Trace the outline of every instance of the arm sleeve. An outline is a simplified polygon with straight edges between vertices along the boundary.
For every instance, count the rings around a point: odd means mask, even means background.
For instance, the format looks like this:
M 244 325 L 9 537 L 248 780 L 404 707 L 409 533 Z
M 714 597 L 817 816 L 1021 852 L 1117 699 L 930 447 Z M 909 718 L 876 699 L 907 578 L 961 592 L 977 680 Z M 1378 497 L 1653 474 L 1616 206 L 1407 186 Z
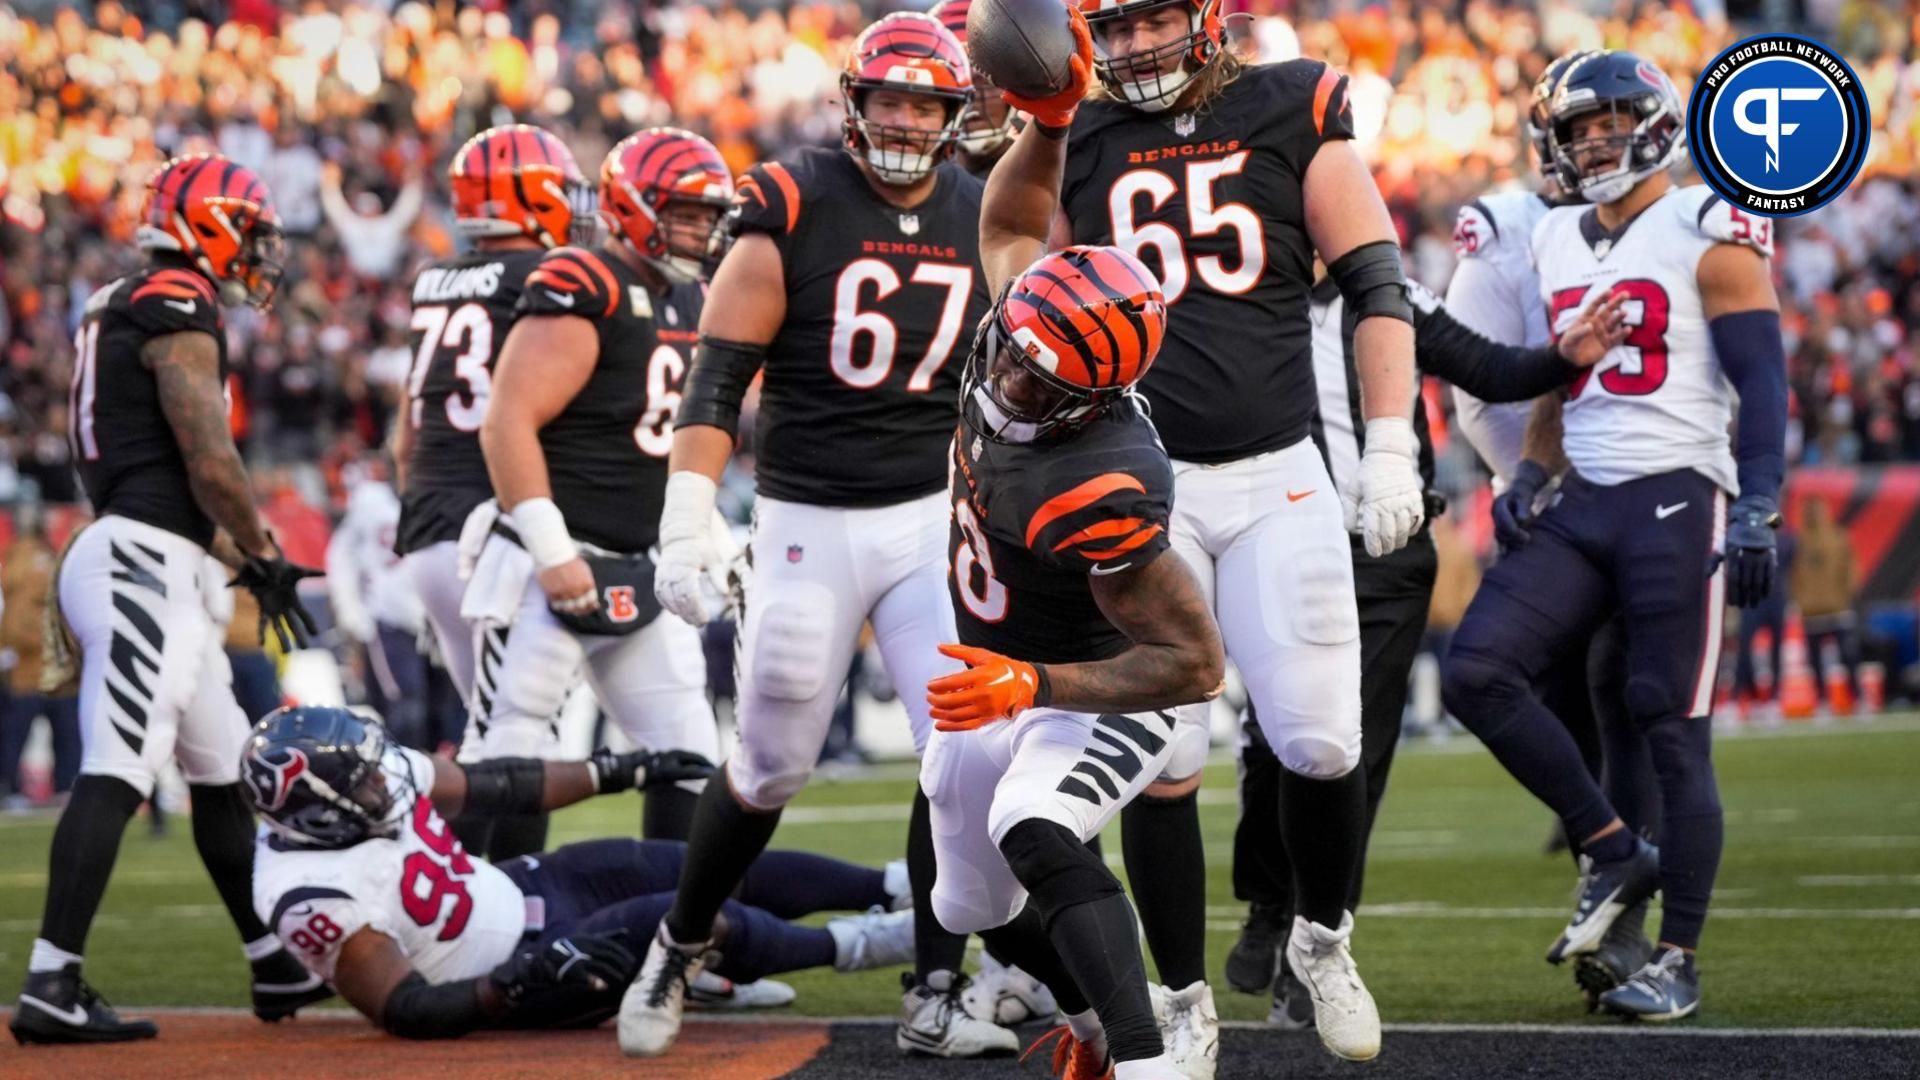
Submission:
M 1563 359 L 1553 347 L 1529 349 L 1503 344 L 1479 334 L 1454 318 L 1432 293 L 1414 282 L 1408 286 L 1416 314 L 1416 361 L 1423 372 L 1441 377 L 1485 402 L 1525 401 L 1563 385 L 1579 371 Z
M 1735 451 L 1740 496 L 1758 495 L 1776 500 L 1783 480 L 1788 391 L 1779 313 L 1773 311 L 1755 310 L 1723 315 L 1710 321 L 1709 330 L 1723 370 L 1739 396 Z
M 515 315 L 576 316 L 597 322 L 613 315 L 621 296 L 618 277 L 599 255 L 578 247 L 561 247 L 548 253 L 528 276 L 515 307 Z

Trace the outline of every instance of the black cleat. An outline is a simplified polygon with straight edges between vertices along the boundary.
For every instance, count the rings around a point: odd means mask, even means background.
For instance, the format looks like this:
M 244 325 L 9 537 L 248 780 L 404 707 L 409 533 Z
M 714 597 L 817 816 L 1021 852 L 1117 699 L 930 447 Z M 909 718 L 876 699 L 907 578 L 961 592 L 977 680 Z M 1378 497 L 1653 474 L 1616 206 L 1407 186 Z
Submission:
M 1583 855 L 1581 862 L 1582 871 L 1575 914 L 1546 955 L 1550 963 L 1558 964 L 1571 957 L 1597 952 L 1607 931 L 1624 912 L 1653 896 L 1659 887 L 1659 858 L 1657 848 L 1643 840 L 1635 838 L 1633 852 L 1625 858 L 1613 862 L 1601 863 Z
M 1653 959 L 1654 947 L 1643 931 L 1649 902 L 1643 901 L 1621 914 L 1603 937 L 1598 951 L 1577 957 L 1574 978 L 1585 996 L 1589 1013 L 1599 1009 L 1601 995 L 1623 984 Z
M 9 1027 L 18 1044 L 62 1044 L 121 1042 L 155 1038 L 158 1028 L 147 1019 L 122 1020 L 114 1009 L 81 978 L 79 964 L 71 964 L 56 972 L 29 973 Z
M 335 993 L 324 981 L 284 950 L 279 950 L 252 963 L 252 989 L 253 1011 L 260 1020 L 272 1023 L 294 1016 L 299 1009 L 331 997 Z
M 1240 937 L 1233 946 L 1226 961 L 1225 971 L 1226 981 L 1231 988 L 1242 993 L 1257 994 L 1265 992 L 1273 985 L 1278 957 L 1291 928 L 1291 914 L 1276 906 L 1255 903 L 1251 906 Z
M 1268 1020 L 1269 1024 L 1286 1031 L 1296 1031 L 1314 1028 L 1316 1020 L 1311 996 L 1283 959 L 1272 986 L 1272 1003 Z

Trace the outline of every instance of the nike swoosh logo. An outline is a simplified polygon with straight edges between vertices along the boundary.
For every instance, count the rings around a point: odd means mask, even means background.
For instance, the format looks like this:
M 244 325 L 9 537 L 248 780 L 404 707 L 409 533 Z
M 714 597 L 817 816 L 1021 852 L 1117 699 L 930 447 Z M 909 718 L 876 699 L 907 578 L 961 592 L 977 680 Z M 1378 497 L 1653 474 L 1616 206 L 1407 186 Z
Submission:
M 1664 520 L 1688 506 L 1689 502 L 1684 502 L 1670 506 L 1657 506 L 1656 511 L 1656 519 Z
M 22 1004 L 33 1006 L 70 1025 L 78 1027 L 86 1024 L 88 1017 L 85 1010 L 76 1005 L 63 1010 L 33 996 L 22 994 L 19 999 Z
M 564 307 L 571 308 L 574 303 L 574 297 L 569 294 L 563 294 L 548 290 L 544 290 L 554 303 L 558 304 Z
M 1287 491 L 1286 496 L 1289 502 L 1297 502 L 1315 493 L 1318 489 L 1310 489 L 1302 492 Z
M 1131 564 L 1129 563 L 1108 567 L 1092 566 L 1089 571 L 1093 576 L 1106 576 L 1127 569 Z
M 196 302 L 192 300 L 177 301 L 163 298 L 162 303 L 187 315 L 192 315 L 196 310 Z
M 540 864 L 540 859 L 530 855 L 523 857 L 527 869 L 530 870 L 536 869 Z

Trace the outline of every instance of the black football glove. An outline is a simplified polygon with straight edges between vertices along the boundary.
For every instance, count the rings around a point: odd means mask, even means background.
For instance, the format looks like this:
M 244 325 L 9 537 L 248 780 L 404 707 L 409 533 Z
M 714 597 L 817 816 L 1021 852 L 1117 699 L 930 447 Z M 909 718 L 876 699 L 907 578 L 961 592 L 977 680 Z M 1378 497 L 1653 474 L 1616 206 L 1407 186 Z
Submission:
M 1550 480 L 1546 470 L 1536 462 L 1524 459 L 1516 469 L 1507 489 L 1494 499 L 1492 508 L 1496 540 L 1503 550 L 1515 550 L 1525 545 L 1530 539 L 1528 528 L 1535 519 L 1534 508 L 1540 492 Z
M 1724 547 L 1727 601 L 1738 608 L 1751 608 L 1763 602 L 1771 594 L 1777 574 L 1777 531 L 1781 518 L 1774 500 L 1763 495 L 1746 495 L 1738 499 L 1729 510 Z
M 571 1007 L 590 1003 L 594 996 L 623 992 L 638 970 L 639 962 L 627 947 L 625 930 L 601 934 L 576 934 L 541 943 L 531 943 L 518 948 L 488 976 L 504 999 L 515 1009 L 532 1009 L 548 1012 L 569 1011 Z
M 587 759 L 596 772 L 598 793 L 611 794 L 648 786 L 709 777 L 717 770 L 714 764 L 699 754 L 681 750 L 616 753 L 603 746 Z
M 268 627 L 272 629 L 283 652 L 304 647 L 317 634 L 314 620 L 304 607 L 297 593 L 297 583 L 303 579 L 322 576 L 322 571 L 296 565 L 277 556 L 269 559 L 250 556 L 228 585 L 246 588 L 254 597 L 260 610 L 259 643 L 264 646 Z

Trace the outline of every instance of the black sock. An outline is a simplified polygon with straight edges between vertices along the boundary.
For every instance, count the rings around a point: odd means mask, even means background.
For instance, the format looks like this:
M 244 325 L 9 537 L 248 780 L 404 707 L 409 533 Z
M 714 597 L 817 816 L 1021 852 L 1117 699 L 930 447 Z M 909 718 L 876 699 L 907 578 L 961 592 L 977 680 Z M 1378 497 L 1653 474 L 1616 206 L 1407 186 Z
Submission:
M 931 822 L 930 800 L 917 784 L 910 819 L 907 848 L 908 868 L 915 909 L 915 974 L 923 984 L 934 971 L 960 971 L 964 962 L 966 937 L 948 932 L 933 914 L 932 895 L 936 880 L 937 864 Z
M 884 890 L 885 872 L 820 855 L 794 851 L 766 851 L 748 868 L 736 896 L 741 903 L 762 909 L 782 919 L 794 919 L 821 912 L 842 911 L 864 911 L 876 905 L 887 906 L 893 898 Z
M 779 823 L 780 811 L 757 813 L 744 808 L 734 796 L 724 765 L 703 790 L 696 808 L 674 903 L 664 922 L 674 941 L 689 944 L 706 941 L 711 936 L 714 916 L 767 845 Z
M 1341 778 L 1328 780 L 1309 778 L 1288 770 L 1282 777 L 1280 787 L 1281 829 L 1295 872 L 1295 913 L 1332 930 L 1340 927 L 1364 838 L 1366 811 L 1364 775 L 1358 768 Z
M 255 821 L 250 800 L 239 783 L 220 785 L 189 785 L 193 836 L 196 847 L 245 945 L 270 935 L 271 931 L 263 924 L 253 906 L 252 879 L 254 859 Z
M 643 793 L 642 835 L 645 839 L 686 841 L 690 833 L 700 792 L 687 790 L 676 783 L 649 786 Z
M 127 823 L 144 800 L 132 786 L 117 778 L 84 774 L 78 778 L 52 838 L 49 854 L 49 878 L 40 936 L 56 948 L 78 955 L 83 953 L 87 935 L 106 888 Z
M 1125 807 L 1122 813 L 1123 852 L 1133 895 L 1161 983 L 1178 990 L 1205 979 L 1206 870 L 1195 791 L 1167 800 L 1142 794 Z
M 466 852 L 476 857 L 489 858 L 491 841 L 495 820 L 495 816 L 466 809 L 450 823 L 450 827 Z
M 545 851 L 549 826 L 549 813 L 506 815 L 495 818 L 486 856 L 493 863 L 523 855 L 540 853 Z
M 1036 908 L 1029 904 L 1010 923 L 980 933 L 985 949 L 1004 965 L 1015 966 L 1042 983 L 1051 991 L 1061 1012 L 1070 1015 L 1083 1013 L 1090 1007 L 1061 960 Z
M 1710 755 L 1711 721 L 1707 716 L 1653 723 L 1645 728 L 1665 800 L 1660 860 L 1662 915 L 1659 941 L 1686 949 L 1697 948 L 1707 914 L 1724 842 L 1723 814 Z

